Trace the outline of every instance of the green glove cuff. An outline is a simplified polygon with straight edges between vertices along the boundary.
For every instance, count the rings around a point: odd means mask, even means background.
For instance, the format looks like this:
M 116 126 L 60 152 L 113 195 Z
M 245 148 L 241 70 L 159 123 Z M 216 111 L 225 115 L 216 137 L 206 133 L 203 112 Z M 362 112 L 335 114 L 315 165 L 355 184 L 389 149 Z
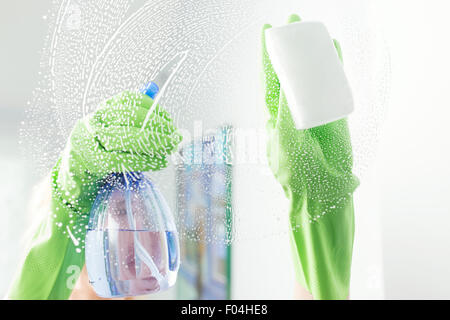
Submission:
M 40 224 L 34 235 L 27 254 L 8 294 L 8 299 L 38 300 L 51 299 L 68 299 L 84 265 L 84 251 L 83 246 L 88 218 L 87 214 L 82 215 L 74 212 L 72 206 L 60 197 L 60 193 L 56 187 L 61 160 L 59 160 L 52 171 L 52 194 L 50 211 Z
M 353 198 L 349 196 L 333 207 L 310 199 L 305 194 L 301 197 L 294 196 L 291 201 L 290 216 L 292 231 L 290 235 L 293 257 L 297 281 L 317 299 L 347 299 L 349 295 L 350 275 L 352 256 L 354 229 Z

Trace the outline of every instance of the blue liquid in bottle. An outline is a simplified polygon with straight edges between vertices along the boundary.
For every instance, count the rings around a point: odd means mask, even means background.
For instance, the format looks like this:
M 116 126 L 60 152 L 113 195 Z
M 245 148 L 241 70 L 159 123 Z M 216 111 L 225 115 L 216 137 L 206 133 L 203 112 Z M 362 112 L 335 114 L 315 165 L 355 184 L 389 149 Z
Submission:
M 175 283 L 180 262 L 179 257 L 180 253 L 178 235 L 172 215 L 162 195 L 150 180 L 140 173 L 112 174 L 100 191 L 91 211 L 90 220 L 86 237 L 86 264 L 90 282 L 99 296 L 106 297 L 117 297 L 143 295 L 167 289 Z

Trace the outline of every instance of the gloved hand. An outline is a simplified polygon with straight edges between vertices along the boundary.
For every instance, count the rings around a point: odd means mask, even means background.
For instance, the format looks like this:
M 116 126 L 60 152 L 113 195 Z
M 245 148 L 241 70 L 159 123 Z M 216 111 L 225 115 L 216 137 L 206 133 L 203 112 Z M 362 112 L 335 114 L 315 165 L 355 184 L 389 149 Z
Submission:
M 271 63 L 265 44 L 265 30 L 272 27 L 266 24 L 263 28 L 262 54 L 266 105 L 269 112 L 270 118 L 267 124 L 268 140 L 267 153 L 270 167 L 290 202 L 291 239 L 297 279 L 302 286 L 312 294 L 315 299 L 344 299 L 348 298 L 353 243 L 354 227 L 353 200 L 352 194 L 358 185 L 358 180 L 352 173 L 353 164 L 351 143 L 346 118 L 321 126 L 304 130 L 296 130 L 287 101 Z M 289 23 L 301 21 L 297 14 L 289 17 Z M 341 58 L 339 44 L 335 41 L 336 47 Z
M 84 241 L 90 210 L 103 179 L 111 173 L 124 172 L 158 170 L 167 166 L 167 156 L 173 152 L 181 140 L 181 136 L 177 132 L 169 114 L 158 105 L 152 110 L 153 100 L 145 94 L 125 92 L 107 101 L 99 107 L 97 111 L 78 121 L 61 156 L 52 170 L 52 188 L 51 211 L 41 224 L 34 237 L 19 273 L 8 295 L 9 299 L 65 299 L 69 297 L 84 264 Z M 148 118 L 145 117 L 149 111 L 152 111 Z

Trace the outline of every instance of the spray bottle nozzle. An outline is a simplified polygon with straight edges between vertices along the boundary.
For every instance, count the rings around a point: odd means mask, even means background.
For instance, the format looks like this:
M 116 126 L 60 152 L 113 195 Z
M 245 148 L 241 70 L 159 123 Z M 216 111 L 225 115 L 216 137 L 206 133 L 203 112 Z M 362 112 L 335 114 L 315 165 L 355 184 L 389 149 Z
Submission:
M 155 82 L 151 81 L 146 85 L 144 89 L 141 90 L 142 93 L 145 94 L 151 98 L 154 99 L 160 90 L 158 86 Z

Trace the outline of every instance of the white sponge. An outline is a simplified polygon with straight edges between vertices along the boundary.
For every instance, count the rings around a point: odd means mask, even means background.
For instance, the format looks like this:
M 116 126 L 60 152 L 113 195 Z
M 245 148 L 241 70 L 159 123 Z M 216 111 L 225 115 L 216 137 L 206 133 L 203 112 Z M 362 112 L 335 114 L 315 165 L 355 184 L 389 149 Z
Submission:
M 291 113 L 295 122 L 297 129 L 307 129 L 334 121 L 345 117 L 353 111 L 353 100 L 351 90 L 333 42 L 325 26 L 319 22 L 298 22 L 279 27 L 271 28 L 266 30 L 266 44 L 271 61 L 280 81 L 281 87 L 284 91 L 290 107 Z

